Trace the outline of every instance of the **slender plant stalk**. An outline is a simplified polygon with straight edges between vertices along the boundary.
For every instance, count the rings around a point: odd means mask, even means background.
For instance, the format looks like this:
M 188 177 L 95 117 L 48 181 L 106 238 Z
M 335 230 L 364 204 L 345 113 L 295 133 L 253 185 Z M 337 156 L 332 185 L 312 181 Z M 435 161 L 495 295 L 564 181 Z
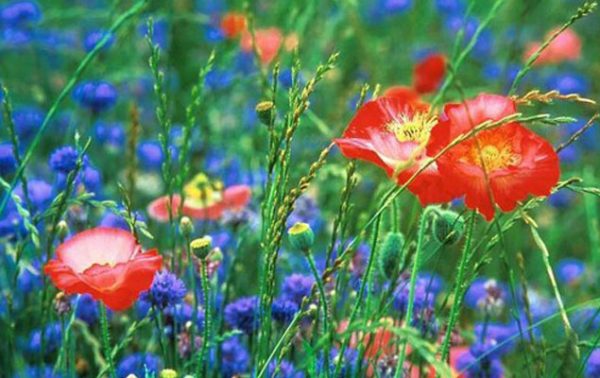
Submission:
M 100 320 L 101 324 L 102 340 L 105 358 L 108 365 L 108 373 L 111 378 L 116 378 L 116 374 L 113 356 L 111 352 L 109 326 L 107 316 L 107 311 L 104 303 L 100 302 L 99 304 L 100 308 Z
M 472 243 L 472 234 L 476 215 L 473 211 L 469 219 L 465 235 L 465 242 L 461 253 L 461 257 L 458 268 L 454 290 L 454 303 L 450 311 L 446 332 L 441 348 L 441 360 L 446 361 L 449 354 L 453 328 L 460 314 L 463 296 L 466 285 L 465 278 L 465 274 L 470 257 L 473 251 L 471 247 Z
M 203 337 L 201 351 L 199 355 L 199 361 L 197 371 L 197 376 L 203 376 L 205 367 L 204 363 L 206 359 L 211 334 L 210 330 L 211 326 L 211 300 L 210 287 L 208 277 L 208 263 L 206 259 L 200 259 L 201 270 L 201 282 L 204 300 L 204 322 Z

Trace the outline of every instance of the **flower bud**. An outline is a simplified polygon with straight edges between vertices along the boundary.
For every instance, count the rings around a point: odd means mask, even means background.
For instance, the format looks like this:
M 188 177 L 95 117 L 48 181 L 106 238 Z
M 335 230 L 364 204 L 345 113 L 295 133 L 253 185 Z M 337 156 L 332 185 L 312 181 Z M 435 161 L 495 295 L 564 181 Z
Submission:
M 289 240 L 293 247 L 304 252 L 308 252 L 314 243 L 314 234 L 309 224 L 301 222 L 298 222 L 288 229 L 288 234 Z
M 178 376 L 177 372 L 175 370 L 169 369 L 164 369 L 160 372 L 159 377 L 160 378 L 177 378 Z
M 70 298 L 63 292 L 58 292 L 55 297 L 54 300 L 54 308 L 58 315 L 61 316 L 68 314 L 71 310 L 71 305 Z
M 223 254 L 220 248 L 217 247 L 213 249 L 208 256 L 208 259 L 210 263 L 214 263 L 221 262 L 223 259 Z
M 179 228 L 182 235 L 187 238 L 191 236 L 194 232 L 194 226 L 190 218 L 184 215 L 181 219 Z
M 463 218 L 456 212 L 449 210 L 440 210 L 433 221 L 433 234 L 435 239 L 440 243 L 446 245 L 454 245 L 462 238 L 465 228 L 465 223 Z
M 199 238 L 195 239 L 190 243 L 190 247 L 195 256 L 201 259 L 205 259 L 208 255 L 212 247 L 212 239 L 209 235 Z
M 69 231 L 69 228 L 67 222 L 63 220 L 62 220 L 58 222 L 56 230 L 56 234 L 59 240 L 62 242 L 65 240 L 68 235 Z
M 393 279 L 394 275 L 398 272 L 401 262 L 403 248 L 405 243 L 405 239 L 401 232 L 391 232 L 386 237 L 383 243 L 379 257 L 379 266 L 381 274 L 388 279 Z
M 261 101 L 256 105 L 255 110 L 260 121 L 265 125 L 270 126 L 271 122 L 274 112 L 274 103 L 271 101 Z

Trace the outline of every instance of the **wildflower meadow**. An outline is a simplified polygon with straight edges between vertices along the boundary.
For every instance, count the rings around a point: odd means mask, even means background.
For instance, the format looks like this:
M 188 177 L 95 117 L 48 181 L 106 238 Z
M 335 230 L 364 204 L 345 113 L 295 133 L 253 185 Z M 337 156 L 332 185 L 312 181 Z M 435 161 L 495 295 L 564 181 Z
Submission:
M 119 378 L 419 378 L 600 377 L 600 28 L 600 12 L 596 0 L 0 0 L 0 378 L 98 377 Z

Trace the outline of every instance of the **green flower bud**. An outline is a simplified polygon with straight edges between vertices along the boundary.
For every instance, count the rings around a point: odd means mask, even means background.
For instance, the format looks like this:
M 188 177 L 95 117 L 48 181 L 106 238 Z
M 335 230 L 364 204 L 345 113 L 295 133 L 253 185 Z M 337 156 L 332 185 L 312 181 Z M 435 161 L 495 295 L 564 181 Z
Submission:
M 308 252 L 314 243 L 314 234 L 309 224 L 301 222 L 296 222 L 292 227 L 288 229 L 288 234 L 289 240 L 293 247 L 304 252 Z
M 465 230 L 465 220 L 457 213 L 450 210 L 440 210 L 433 221 L 433 234 L 435 239 L 440 243 L 446 245 L 455 245 L 462 237 Z
M 218 248 L 214 248 L 207 257 L 209 262 L 219 262 L 223 260 L 223 254 L 220 248 L 216 247 Z
M 63 220 L 62 220 L 57 224 L 56 233 L 56 234 L 58 238 L 62 243 L 65 240 L 68 235 L 69 231 L 69 228 L 67 222 Z
M 383 243 L 379 257 L 379 267 L 382 275 L 388 279 L 392 279 L 398 271 L 400 267 L 403 248 L 405 243 L 405 239 L 402 233 L 396 232 L 391 232 L 386 237 Z
M 271 122 L 275 109 L 273 101 L 261 101 L 256 105 L 255 110 L 260 121 L 265 125 L 270 126 Z
M 181 219 L 179 227 L 180 229 L 181 234 L 185 237 L 190 237 L 194 232 L 194 227 L 193 223 L 189 217 L 185 216 L 184 215 Z
M 209 236 L 205 236 L 200 238 L 195 239 L 190 243 L 190 247 L 195 256 L 201 259 L 205 259 L 211 251 L 212 245 L 212 238 Z

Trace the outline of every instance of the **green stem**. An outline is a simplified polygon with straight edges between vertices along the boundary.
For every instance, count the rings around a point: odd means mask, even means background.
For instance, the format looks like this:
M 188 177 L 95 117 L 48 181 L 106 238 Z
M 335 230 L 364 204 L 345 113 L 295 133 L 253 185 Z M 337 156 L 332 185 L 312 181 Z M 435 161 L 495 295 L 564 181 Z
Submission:
M 206 259 L 200 260 L 201 268 L 201 282 L 204 301 L 204 324 L 202 346 L 198 365 L 197 376 L 203 376 L 204 368 L 204 363 L 206 360 L 206 356 L 208 349 L 208 345 L 210 337 L 210 329 L 211 325 L 210 321 L 211 313 L 210 287 L 208 279 L 208 264 Z
M 437 207 L 427 207 L 422 214 L 419 225 L 417 244 L 410 281 L 409 286 L 409 295 L 404 326 L 405 327 L 410 327 L 412 320 L 415 298 L 415 291 L 417 278 L 420 262 L 421 253 L 423 248 L 425 232 L 427 228 L 427 222 L 431 214 L 437 211 Z M 407 343 L 404 341 L 399 355 L 398 362 L 395 374 L 395 378 L 399 378 L 403 370 L 404 360 L 405 360 Z
M 470 258 L 472 234 L 475 218 L 475 213 L 473 212 L 470 217 L 466 232 L 464 245 L 462 251 L 461 259 L 459 264 L 453 296 L 455 301 L 451 309 L 446 332 L 443 342 L 441 352 L 441 361 L 446 361 L 449 353 L 452 331 L 460 313 L 463 295 L 465 286 L 463 282 L 467 264 Z
M 544 242 L 536 229 L 533 225 L 529 224 L 534 241 L 542 253 L 543 261 L 556 300 L 558 305 L 562 321 L 568 338 L 577 337 L 571 325 L 566 312 L 553 270 L 550 261 L 549 252 Z M 580 354 L 579 349 L 575 344 L 574 346 L 576 355 L 578 360 Z
M 101 324 L 102 340 L 105 357 L 108 364 L 108 373 L 110 378 L 116 378 L 116 373 L 113 358 L 111 353 L 110 338 L 109 328 L 108 324 L 106 306 L 102 302 L 99 304 L 100 308 L 100 320 Z

